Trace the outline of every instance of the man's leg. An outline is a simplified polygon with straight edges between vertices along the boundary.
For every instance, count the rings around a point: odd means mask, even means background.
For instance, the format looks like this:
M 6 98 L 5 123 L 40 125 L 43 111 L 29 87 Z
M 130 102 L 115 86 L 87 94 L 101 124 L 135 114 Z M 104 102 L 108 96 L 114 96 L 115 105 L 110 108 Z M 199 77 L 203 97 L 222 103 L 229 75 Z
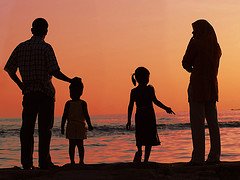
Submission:
M 204 103 L 190 102 L 190 120 L 192 135 L 193 149 L 192 156 L 192 160 L 190 161 L 197 163 L 203 163 L 205 158 L 205 123 L 204 125 L 205 119 L 205 112 Z
M 48 168 L 53 165 L 51 160 L 50 151 L 51 131 L 53 126 L 54 118 L 54 101 L 52 98 L 45 95 L 40 95 L 41 101 L 38 118 L 38 122 L 39 140 L 39 164 L 40 168 Z
M 33 165 L 33 160 L 34 140 L 34 136 L 33 138 L 34 132 L 35 124 L 38 111 L 38 106 L 35 98 L 34 95 L 28 94 L 30 95 L 24 95 L 22 105 L 23 105 L 22 118 L 22 126 L 20 132 L 21 152 L 21 163 L 24 169 L 28 169 L 32 167 Z

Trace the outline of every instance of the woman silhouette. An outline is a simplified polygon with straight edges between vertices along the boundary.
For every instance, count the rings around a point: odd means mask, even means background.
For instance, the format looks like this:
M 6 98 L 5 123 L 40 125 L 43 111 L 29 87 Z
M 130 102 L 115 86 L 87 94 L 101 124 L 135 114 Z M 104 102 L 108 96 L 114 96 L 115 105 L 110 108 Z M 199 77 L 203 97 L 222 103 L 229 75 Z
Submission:
M 189 165 L 196 165 L 203 164 L 205 159 L 205 118 L 208 125 L 210 137 L 210 151 L 206 163 L 216 164 L 220 162 L 221 147 L 220 142 L 220 134 L 218 124 L 217 112 L 216 103 L 218 100 L 218 83 L 217 78 L 220 56 L 221 58 L 221 50 L 219 45 L 217 39 L 214 29 L 208 21 L 202 19 L 198 20 L 192 24 L 193 30 L 193 36 L 190 41 L 188 45 L 187 49 L 182 61 L 182 65 L 185 70 L 191 73 L 189 86 L 188 89 L 188 98 L 190 109 L 190 120 L 191 126 L 193 147 L 192 158 Z

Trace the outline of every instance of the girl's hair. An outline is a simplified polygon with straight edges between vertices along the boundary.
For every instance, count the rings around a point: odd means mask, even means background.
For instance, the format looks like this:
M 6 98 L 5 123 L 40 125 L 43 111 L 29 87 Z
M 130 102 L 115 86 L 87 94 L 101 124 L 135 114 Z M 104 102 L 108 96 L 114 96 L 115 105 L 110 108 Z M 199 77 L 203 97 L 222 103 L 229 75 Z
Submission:
M 148 78 L 150 74 L 149 70 L 147 68 L 143 67 L 138 67 L 135 71 L 134 75 L 133 73 L 132 76 L 132 82 L 134 85 L 135 86 L 136 86 L 136 82 L 139 82 L 137 83 L 141 84 L 146 82 L 146 78 Z
M 83 92 L 83 88 L 84 88 L 81 78 L 77 77 L 73 78 L 73 79 L 69 87 L 70 91 L 70 97 L 74 100 L 79 99 Z

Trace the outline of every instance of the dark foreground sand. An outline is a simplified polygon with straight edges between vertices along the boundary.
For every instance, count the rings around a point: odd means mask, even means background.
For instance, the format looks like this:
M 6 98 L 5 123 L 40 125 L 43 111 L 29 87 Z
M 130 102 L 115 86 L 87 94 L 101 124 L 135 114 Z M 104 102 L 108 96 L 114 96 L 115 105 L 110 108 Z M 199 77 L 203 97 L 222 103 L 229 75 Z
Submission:
M 79 179 L 86 180 L 91 180 L 95 179 L 106 180 L 120 179 L 127 180 L 140 180 L 157 179 L 178 180 L 187 179 L 191 180 L 194 179 L 232 180 L 240 180 L 240 161 L 236 162 L 223 162 L 218 165 L 191 166 L 189 166 L 185 163 L 156 163 L 152 162 L 147 164 L 124 163 L 102 164 L 91 164 L 83 166 L 73 166 L 65 165 L 56 169 L 52 170 L 42 170 L 38 169 L 34 170 L 22 170 L 16 167 L 14 168 L 8 168 L 0 169 L 0 179 L 8 180 L 15 179 L 43 179 L 60 180 L 58 179 L 71 180 Z

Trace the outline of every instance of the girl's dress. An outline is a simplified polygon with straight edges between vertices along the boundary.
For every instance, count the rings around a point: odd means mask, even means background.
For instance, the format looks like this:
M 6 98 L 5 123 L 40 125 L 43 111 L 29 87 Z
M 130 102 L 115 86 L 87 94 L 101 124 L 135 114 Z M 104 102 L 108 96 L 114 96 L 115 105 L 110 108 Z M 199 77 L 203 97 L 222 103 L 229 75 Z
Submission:
M 82 104 L 82 100 L 78 101 L 69 101 L 69 111 L 67 121 L 66 134 L 66 138 L 69 139 L 86 139 L 87 137 L 87 132 L 86 123 L 83 112 Z
M 154 89 L 152 86 L 148 85 L 149 86 L 139 86 L 133 89 L 132 92 L 133 97 L 137 107 L 135 117 L 135 125 L 136 131 L 135 129 L 136 145 L 139 146 L 143 146 L 141 145 L 148 146 L 153 146 L 160 145 L 160 141 L 157 132 L 156 120 L 155 113 L 153 106 L 153 98 L 155 98 L 155 94 Z

